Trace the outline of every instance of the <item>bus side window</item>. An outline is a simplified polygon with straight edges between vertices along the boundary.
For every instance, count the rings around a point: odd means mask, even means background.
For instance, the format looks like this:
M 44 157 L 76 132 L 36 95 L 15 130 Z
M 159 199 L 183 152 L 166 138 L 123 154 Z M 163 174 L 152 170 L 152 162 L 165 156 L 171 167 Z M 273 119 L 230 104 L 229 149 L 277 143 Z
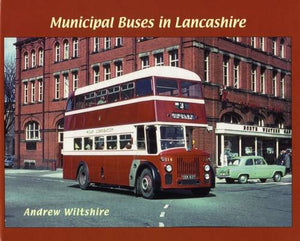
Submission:
M 144 130 L 144 126 L 137 126 L 137 148 L 141 150 L 145 150 L 145 139 Z
M 80 109 L 84 107 L 84 96 L 82 95 L 78 95 L 80 96 L 76 96 L 75 101 L 75 109 Z
M 74 150 L 81 150 L 82 148 L 82 138 L 74 138 Z
M 93 138 L 87 137 L 85 138 L 84 139 L 84 150 L 92 150 L 93 148 Z
M 156 127 L 154 126 L 147 126 L 146 130 L 147 142 L 147 152 L 150 154 L 155 154 L 157 153 L 157 149 L 156 132 Z
M 104 146 L 105 148 L 104 144 L 105 143 L 104 141 L 104 137 L 95 137 L 95 150 L 104 150 Z
M 120 135 L 120 149 L 125 149 L 123 150 L 130 149 L 132 148 L 132 136 L 129 134 L 125 135 Z
M 133 82 L 129 82 L 129 83 L 122 84 L 121 87 L 121 99 L 124 100 L 133 98 L 134 94 L 134 84 Z
M 110 103 L 115 102 L 119 100 L 120 87 L 119 86 L 116 86 L 108 88 L 108 102 Z
M 114 149 L 114 150 L 117 149 L 117 136 L 107 136 L 107 149 L 111 150 Z

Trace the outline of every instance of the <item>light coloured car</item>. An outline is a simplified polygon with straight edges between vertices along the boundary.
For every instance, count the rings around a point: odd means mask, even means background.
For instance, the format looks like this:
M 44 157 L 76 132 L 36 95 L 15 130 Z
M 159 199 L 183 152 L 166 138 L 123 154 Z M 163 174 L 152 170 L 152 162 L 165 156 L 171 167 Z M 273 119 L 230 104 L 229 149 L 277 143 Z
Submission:
M 275 165 L 268 165 L 262 156 L 241 156 L 239 157 L 235 157 L 229 161 L 227 166 L 224 166 L 217 169 L 217 177 L 222 179 L 226 178 L 225 179 L 227 183 L 233 183 L 236 179 L 240 183 L 247 183 L 249 179 L 260 179 L 261 182 L 266 182 L 267 179 L 272 179 L 276 182 L 281 181 L 282 177 L 286 174 L 286 170 L 285 166 Z

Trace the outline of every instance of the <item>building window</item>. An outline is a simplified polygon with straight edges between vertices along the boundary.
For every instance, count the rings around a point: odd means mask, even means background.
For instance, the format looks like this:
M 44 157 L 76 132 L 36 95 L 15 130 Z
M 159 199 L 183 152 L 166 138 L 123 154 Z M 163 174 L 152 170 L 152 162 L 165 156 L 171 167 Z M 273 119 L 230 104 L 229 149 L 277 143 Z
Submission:
M 169 65 L 174 67 L 178 67 L 179 65 L 178 54 L 178 50 L 172 50 L 174 51 L 170 51 L 169 54 Z
M 265 94 L 265 69 L 263 68 L 261 68 L 260 77 L 260 93 Z
M 163 57 L 163 53 L 159 53 L 154 55 L 155 61 L 155 66 L 163 66 L 164 64 Z
M 64 79 L 64 93 L 63 97 L 66 98 L 68 98 L 69 94 L 69 75 L 67 74 L 65 74 L 63 75 Z
M 94 83 L 98 83 L 100 80 L 99 75 L 100 77 L 99 72 L 99 66 L 95 66 L 94 68 L 93 66 L 93 77 Z
M 104 80 L 108 80 L 111 79 L 111 69 L 109 64 L 103 66 L 104 68 Z
M 239 124 L 242 118 L 236 113 L 232 112 L 227 112 L 229 113 L 225 113 L 221 118 L 221 122 L 233 124 Z
M 285 47 L 284 43 L 285 45 L 284 39 L 281 39 L 280 44 L 280 51 L 279 49 L 280 53 L 280 57 L 282 58 L 285 58 Z
M 123 74 L 123 67 L 122 62 L 116 62 L 115 65 L 116 74 L 117 78 L 118 76 L 122 76 Z
M 26 124 L 25 133 L 26 131 L 26 140 L 30 141 L 33 140 L 40 140 L 40 126 L 37 122 L 33 121 L 30 121 L 30 122 Z
M 100 50 L 100 38 L 98 37 L 94 37 L 93 52 L 99 52 Z
M 35 101 L 35 81 L 31 81 L 31 103 L 34 103 Z
M 28 102 L 28 82 L 24 82 L 24 97 L 23 101 L 24 99 L 24 104 L 27 104 Z
M 273 55 L 275 55 L 276 57 L 277 53 L 277 39 L 276 38 L 272 38 L 272 51 Z
M 223 85 L 225 86 L 229 86 L 229 57 L 227 56 L 223 56 Z
M 264 37 L 260 37 L 259 40 L 259 47 L 261 51 L 264 51 L 265 49 L 265 44 Z
M 111 48 L 111 39 L 112 38 L 106 37 L 104 39 L 104 49 L 107 50 Z
M 251 69 L 251 90 L 254 92 L 256 92 L 257 88 L 256 90 L 257 86 L 257 72 L 256 67 L 257 69 L 256 65 L 253 65 Z
M 59 99 L 60 97 L 60 80 L 59 76 L 55 76 L 55 99 Z
M 64 46 L 64 60 L 70 59 L 69 58 L 69 43 L 66 39 L 63 44 Z
M 264 122 L 264 118 L 261 116 L 255 116 L 254 119 L 254 125 L 260 126 L 263 127 L 265 123 Z
M 251 37 L 251 40 L 250 38 L 251 44 L 250 42 L 251 46 L 251 47 L 256 48 L 256 37 Z
M 116 47 L 120 47 L 123 46 L 123 38 L 121 37 L 116 37 L 115 42 L 116 40 L 115 45 Z
M 63 119 L 59 121 L 57 125 L 58 141 L 58 143 L 63 143 L 63 137 L 64 125 L 64 121 Z
M 277 96 L 277 72 L 275 71 L 273 71 L 272 82 L 272 95 Z
M 59 43 L 56 43 L 55 46 L 55 62 L 59 62 L 60 60 L 60 47 Z
M 78 87 L 78 72 L 73 72 L 72 76 L 73 82 L 73 91 L 75 91 Z
M 285 98 L 285 77 L 283 76 L 281 76 L 280 85 L 280 96 L 281 98 Z
M 36 52 L 33 50 L 31 53 L 31 66 L 32 68 L 36 67 Z
M 209 69 L 210 67 L 209 62 L 210 58 L 209 60 L 210 52 L 207 50 L 205 50 L 204 53 L 204 80 L 205 82 L 209 82 Z
M 74 38 L 73 41 L 73 58 L 77 58 L 79 55 L 79 45 L 78 38 Z
M 149 60 L 149 56 L 143 56 L 145 57 L 141 57 L 141 68 L 144 69 L 150 67 Z
M 24 68 L 25 70 L 29 68 L 29 57 L 27 51 L 24 55 Z
M 39 79 L 38 82 L 39 93 L 38 94 L 38 101 L 41 102 L 43 101 L 43 79 Z
M 240 69 L 239 64 L 240 66 L 240 61 L 236 59 L 234 61 L 233 76 L 233 83 L 234 81 L 233 86 L 235 88 L 239 88 L 240 86 L 240 82 L 239 84 L 240 80 L 239 81 L 240 77 Z
M 40 48 L 38 54 L 39 52 L 39 66 L 43 66 L 44 58 L 44 53 L 42 48 Z

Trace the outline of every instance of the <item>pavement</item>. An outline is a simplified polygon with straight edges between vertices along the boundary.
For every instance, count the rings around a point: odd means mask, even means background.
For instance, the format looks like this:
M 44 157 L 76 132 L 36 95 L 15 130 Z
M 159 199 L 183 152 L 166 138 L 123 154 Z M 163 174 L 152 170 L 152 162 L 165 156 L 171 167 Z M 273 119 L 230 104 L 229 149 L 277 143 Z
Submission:
M 60 168 L 59 168 L 54 171 L 49 170 L 45 170 L 27 169 L 5 169 L 5 174 L 34 174 L 40 176 L 38 177 L 53 178 L 62 179 L 63 177 L 63 170 Z M 291 182 L 292 178 L 292 175 L 290 174 L 286 174 L 282 179 L 282 181 L 286 181 Z M 226 183 L 225 180 L 226 179 L 222 179 L 216 178 L 216 183 Z M 251 179 L 250 182 L 260 182 L 259 179 Z

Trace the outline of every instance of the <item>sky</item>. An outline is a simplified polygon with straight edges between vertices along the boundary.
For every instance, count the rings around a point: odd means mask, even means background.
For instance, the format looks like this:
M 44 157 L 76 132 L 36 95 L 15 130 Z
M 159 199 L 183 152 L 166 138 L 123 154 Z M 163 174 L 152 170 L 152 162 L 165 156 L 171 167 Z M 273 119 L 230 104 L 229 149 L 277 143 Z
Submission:
M 15 57 L 15 54 L 16 50 L 14 45 L 12 45 L 16 42 L 16 38 L 4 38 L 4 60 L 6 61 L 11 59 L 11 57 L 14 61 Z

